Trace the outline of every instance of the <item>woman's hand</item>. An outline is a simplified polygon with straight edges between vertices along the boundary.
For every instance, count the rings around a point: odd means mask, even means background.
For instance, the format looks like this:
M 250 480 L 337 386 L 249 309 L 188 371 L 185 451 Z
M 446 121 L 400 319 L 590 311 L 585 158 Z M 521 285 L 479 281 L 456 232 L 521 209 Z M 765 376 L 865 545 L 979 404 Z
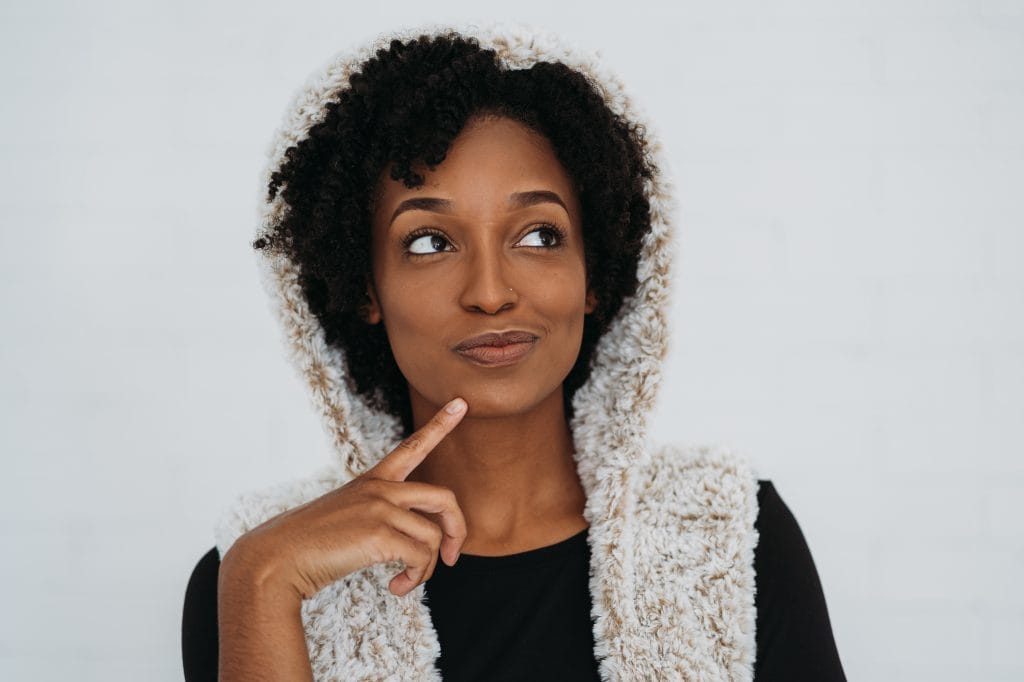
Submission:
M 382 562 L 402 559 L 408 568 L 390 581 L 389 590 L 396 595 L 404 595 L 432 576 L 439 553 L 447 565 L 454 565 L 467 535 L 465 519 L 452 490 L 440 486 L 404 480 L 461 420 L 466 410 L 466 402 L 458 397 L 436 413 L 428 423 L 407 438 L 372 468 L 341 487 L 307 503 L 276 516 L 245 534 L 236 544 L 248 564 L 262 567 L 262 574 L 280 586 L 288 585 L 306 600 L 331 583 L 359 569 Z M 433 520 L 418 512 L 432 515 Z
M 313 678 L 301 616 L 302 599 L 310 597 L 327 585 L 359 569 L 377 563 L 401 559 L 408 567 L 392 579 L 388 588 L 396 595 L 405 595 L 432 575 L 440 550 L 447 564 L 454 564 L 467 535 L 465 519 L 450 488 L 404 480 L 461 420 L 466 410 L 465 400 L 455 399 L 372 468 L 338 489 L 271 519 L 240 537 L 221 560 L 218 581 L 219 678 L 224 682 Z M 423 511 L 437 519 L 436 523 L 413 510 Z

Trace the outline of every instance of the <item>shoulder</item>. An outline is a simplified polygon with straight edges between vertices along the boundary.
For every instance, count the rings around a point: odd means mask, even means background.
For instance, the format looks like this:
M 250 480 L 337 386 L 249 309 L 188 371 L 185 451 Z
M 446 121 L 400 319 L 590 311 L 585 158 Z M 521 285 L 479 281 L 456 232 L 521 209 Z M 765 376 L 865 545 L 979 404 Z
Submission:
M 660 641 L 672 629 L 685 634 L 685 643 L 666 646 L 665 653 L 678 661 L 665 666 L 692 665 L 694 651 L 712 652 L 719 661 L 727 661 L 728 676 L 748 679 L 755 659 L 755 580 L 753 554 L 756 535 L 753 524 L 757 511 L 757 477 L 745 457 L 724 447 L 700 445 L 668 445 L 653 451 L 634 475 L 630 507 L 634 512 L 630 524 L 636 610 L 646 634 Z M 704 614 L 716 614 L 710 621 Z
M 771 480 L 758 479 L 758 513 L 755 521 L 758 537 L 755 553 L 759 577 L 759 587 L 773 586 L 777 589 L 771 594 L 778 594 L 779 588 L 784 588 L 795 596 L 797 592 L 806 594 L 808 588 L 820 589 L 820 584 L 810 549 L 797 520 L 789 507 L 783 500 Z
M 212 585 L 215 589 L 220 561 L 220 555 L 217 547 L 212 547 L 199 559 L 192 572 L 186 590 L 186 597 L 194 597 L 201 598 L 208 594 L 208 588 Z
M 675 566 L 681 561 L 698 574 L 716 575 L 720 572 L 717 562 L 735 566 L 731 578 L 738 589 L 748 593 L 751 614 L 753 610 L 754 570 L 754 546 L 757 540 L 755 521 L 758 509 L 758 490 L 756 473 L 745 457 L 723 446 L 695 445 L 668 445 L 655 450 L 636 474 L 632 489 L 633 530 L 641 539 L 641 546 L 646 548 L 701 547 L 701 552 L 686 551 L 669 560 Z
M 672 518 L 681 515 L 688 518 L 699 516 L 721 519 L 728 518 L 740 526 L 752 528 L 757 511 L 758 491 L 756 473 L 746 457 L 723 446 L 705 445 L 664 445 L 653 451 L 640 469 L 634 484 L 639 513 L 647 516 Z
M 792 562 L 797 561 L 804 569 L 813 568 L 813 561 L 805 538 L 795 516 L 779 494 L 773 482 L 766 479 L 758 479 L 758 512 L 755 522 L 755 527 L 759 532 L 758 556 L 763 565 L 785 563 L 792 566 Z
M 216 679 L 218 654 L 217 607 L 217 586 L 220 558 L 216 546 L 204 554 L 197 563 L 192 572 L 186 589 L 182 619 L 181 645 L 183 666 L 186 680 L 197 680 Z
M 794 514 L 781 497 L 772 480 L 758 479 L 758 512 L 755 524 L 759 536 L 753 554 L 756 580 L 755 604 L 757 612 L 755 677 L 760 680 L 771 679 L 841 681 L 845 679 L 834 638 L 822 585 L 809 547 Z

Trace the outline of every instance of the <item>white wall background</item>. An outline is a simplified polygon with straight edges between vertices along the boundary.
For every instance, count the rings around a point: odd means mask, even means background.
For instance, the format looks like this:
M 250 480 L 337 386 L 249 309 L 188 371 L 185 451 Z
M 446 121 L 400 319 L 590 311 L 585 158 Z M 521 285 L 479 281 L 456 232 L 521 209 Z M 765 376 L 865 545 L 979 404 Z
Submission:
M 543 25 L 602 55 L 630 87 L 663 139 L 682 205 L 673 349 L 653 430 L 659 440 L 724 443 L 744 452 L 777 488 L 802 525 L 821 575 L 842 660 L 851 680 L 1021 680 L 1024 633 L 1024 274 L 1024 3 L 1011 0 L 878 0 L 698 3 L 519 3 L 490 11 L 471 1 L 422 4 L 248 2 L 6 2 L 0 10 L 0 145 L 0 321 L 0 447 L 2 451 L 0 677 L 6 680 L 180 680 L 180 618 L 185 585 L 196 560 L 213 545 L 213 520 L 236 493 L 307 473 L 328 458 L 326 438 L 292 369 L 258 281 L 250 247 L 264 150 L 296 88 L 336 52 L 408 23 L 516 18 Z

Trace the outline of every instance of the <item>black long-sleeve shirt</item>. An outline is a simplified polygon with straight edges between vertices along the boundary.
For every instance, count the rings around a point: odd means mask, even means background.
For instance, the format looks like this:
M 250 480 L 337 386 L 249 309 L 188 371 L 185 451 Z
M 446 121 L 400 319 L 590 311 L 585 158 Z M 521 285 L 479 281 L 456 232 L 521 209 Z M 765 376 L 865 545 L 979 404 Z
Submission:
M 426 585 L 426 598 L 442 649 L 438 665 L 444 680 L 598 680 L 590 615 L 589 549 L 586 530 L 556 544 L 506 556 L 493 557 L 462 555 L 453 568 L 439 561 Z M 755 525 L 760 535 L 754 551 L 756 623 L 756 656 L 754 675 L 756 682 L 785 681 L 845 682 L 818 573 L 800 526 L 769 480 L 758 481 L 759 510 Z M 182 650 L 186 681 L 217 679 L 218 647 L 216 590 L 220 556 L 214 547 L 199 560 L 186 589 L 182 628 Z

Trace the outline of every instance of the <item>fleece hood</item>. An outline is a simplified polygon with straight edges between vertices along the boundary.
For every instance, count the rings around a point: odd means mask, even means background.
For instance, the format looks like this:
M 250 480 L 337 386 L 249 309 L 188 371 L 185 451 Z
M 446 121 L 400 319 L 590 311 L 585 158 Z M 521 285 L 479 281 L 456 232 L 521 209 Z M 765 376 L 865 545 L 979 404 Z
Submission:
M 651 223 L 641 248 L 635 294 L 627 298 L 594 350 L 589 378 L 574 394 L 571 427 L 578 474 L 588 499 L 584 510 L 592 556 L 591 579 L 595 641 L 603 678 L 749 679 L 754 652 L 752 551 L 756 535 L 756 477 L 744 459 L 719 446 L 655 447 L 648 442 L 647 423 L 654 406 L 668 344 L 667 320 L 675 240 L 671 224 L 675 209 L 656 137 L 618 80 L 592 55 L 534 27 L 506 24 L 487 27 L 436 25 L 388 33 L 360 49 L 339 54 L 298 93 L 270 147 L 262 187 L 284 161 L 286 151 L 305 137 L 362 62 L 393 40 L 455 30 L 494 50 L 507 68 L 522 69 L 541 61 L 559 61 L 588 76 L 612 111 L 646 128 L 648 161 L 657 171 L 646 187 Z M 216 542 L 222 557 L 239 536 L 277 514 L 325 494 L 370 468 L 402 440 L 398 418 L 375 409 L 348 387 L 345 355 L 325 342 L 324 330 L 310 310 L 298 281 L 298 264 L 264 250 L 257 256 L 264 286 L 273 299 L 290 356 L 307 385 L 332 443 L 332 460 L 314 475 L 241 496 L 227 509 L 216 528 Z M 433 663 L 440 651 L 421 585 L 402 598 L 387 591 L 388 581 L 404 566 L 394 562 L 361 570 L 329 586 L 302 605 L 307 638 L 316 679 L 440 679 Z M 257 237 L 268 233 L 288 210 L 280 194 L 261 206 Z M 678 547 L 676 557 L 665 549 Z

